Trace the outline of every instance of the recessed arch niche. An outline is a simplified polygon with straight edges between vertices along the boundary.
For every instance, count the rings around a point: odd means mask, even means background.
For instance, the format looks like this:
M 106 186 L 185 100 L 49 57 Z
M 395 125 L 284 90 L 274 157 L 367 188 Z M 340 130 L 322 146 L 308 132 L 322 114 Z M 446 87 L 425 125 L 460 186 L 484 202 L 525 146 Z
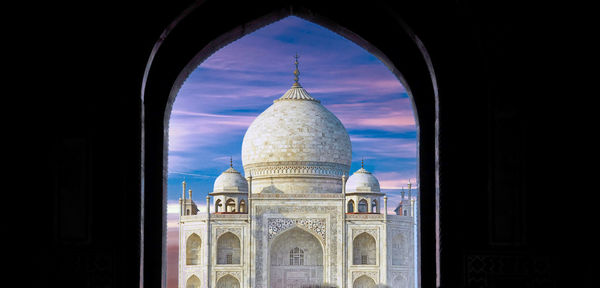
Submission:
M 199 265 L 202 258 L 201 257 L 201 243 L 202 243 L 201 239 L 197 234 L 193 233 L 193 234 L 189 236 L 186 242 L 186 265 Z
M 200 288 L 201 282 L 199 278 L 197 276 L 193 275 L 187 279 L 185 286 L 187 288 Z
M 216 286 L 218 288 L 240 288 L 240 283 L 238 279 L 228 274 L 218 279 Z
M 293 227 L 275 236 L 269 246 L 269 287 L 277 288 L 294 287 L 300 287 L 310 285 L 319 285 L 323 284 L 324 257 L 322 244 L 315 235 L 299 227 Z M 301 262 L 298 260 L 301 254 Z
M 230 232 L 226 232 L 220 236 L 217 240 L 217 247 L 216 264 L 240 264 L 241 258 L 241 252 L 240 239 L 234 234 Z

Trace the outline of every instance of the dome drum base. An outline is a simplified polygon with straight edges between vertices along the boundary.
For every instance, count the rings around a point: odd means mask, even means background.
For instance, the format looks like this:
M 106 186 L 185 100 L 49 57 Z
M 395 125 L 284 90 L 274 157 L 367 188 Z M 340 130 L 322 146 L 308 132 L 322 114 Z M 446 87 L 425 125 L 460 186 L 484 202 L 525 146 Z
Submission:
M 305 177 L 307 176 L 299 177 L 289 176 L 287 177 L 270 177 L 253 179 L 252 184 L 252 193 L 267 194 L 310 194 L 333 193 L 342 193 L 342 183 L 341 178 L 319 177 Z
M 250 174 L 253 178 L 266 177 L 271 177 L 293 175 L 297 176 L 301 175 L 312 176 L 329 176 L 338 178 L 343 175 L 347 175 L 350 168 L 350 166 L 336 163 L 300 161 L 283 161 L 279 162 L 270 162 L 245 165 L 244 166 L 245 175 L 249 176 Z

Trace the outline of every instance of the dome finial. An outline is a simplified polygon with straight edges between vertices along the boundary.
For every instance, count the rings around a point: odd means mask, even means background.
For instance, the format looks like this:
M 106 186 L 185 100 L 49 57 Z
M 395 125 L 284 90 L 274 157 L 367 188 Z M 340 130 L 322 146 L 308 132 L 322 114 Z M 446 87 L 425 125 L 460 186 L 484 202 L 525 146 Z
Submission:
M 300 73 L 298 67 L 299 61 L 298 63 L 298 59 L 299 57 L 297 52 L 295 56 L 295 61 L 294 63 L 296 67 L 296 69 L 294 71 L 294 80 L 295 82 L 293 86 L 300 86 L 299 82 L 299 75 Z
M 361 160 L 361 168 L 364 168 L 364 156 Z
M 232 161 L 232 156 L 230 156 L 230 167 L 233 168 Z

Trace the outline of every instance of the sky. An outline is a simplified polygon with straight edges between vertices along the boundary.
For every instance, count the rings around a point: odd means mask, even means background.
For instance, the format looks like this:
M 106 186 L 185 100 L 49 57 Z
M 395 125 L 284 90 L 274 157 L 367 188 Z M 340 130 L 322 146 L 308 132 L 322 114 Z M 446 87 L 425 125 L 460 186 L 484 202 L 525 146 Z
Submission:
M 350 174 L 359 169 L 364 158 L 364 167 L 378 178 L 382 191 L 388 195 L 388 211 L 392 211 L 397 205 L 402 187 L 406 188 L 409 180 L 415 188 L 417 165 L 416 138 L 417 134 L 414 115 L 409 97 L 401 83 L 381 61 L 356 44 L 325 28 L 297 17 L 291 16 L 266 26 L 229 44 L 216 52 L 199 65 L 188 77 L 179 91 L 174 102 L 169 123 L 167 251 L 168 255 L 168 288 L 176 288 L 177 244 L 177 200 L 181 197 L 183 180 L 193 191 L 193 199 L 203 212 L 206 208 L 206 195 L 211 191 L 214 180 L 229 167 L 231 157 L 235 169 L 243 173 L 241 158 L 241 146 L 245 132 L 254 119 L 287 91 L 294 82 L 294 55 L 299 54 L 300 83 L 307 92 L 338 117 L 349 133 L 352 145 L 352 162 Z

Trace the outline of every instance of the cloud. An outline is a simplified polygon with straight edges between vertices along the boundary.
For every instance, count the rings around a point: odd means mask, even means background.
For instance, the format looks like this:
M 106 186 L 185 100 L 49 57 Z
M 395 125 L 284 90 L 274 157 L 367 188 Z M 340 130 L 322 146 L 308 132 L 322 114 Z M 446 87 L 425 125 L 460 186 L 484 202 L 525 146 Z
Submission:
M 174 111 L 169 127 L 169 151 L 174 152 L 191 151 L 203 147 L 208 147 L 222 144 L 224 140 L 229 139 L 233 136 L 243 135 L 256 116 L 236 115 L 218 115 L 210 113 L 179 111 Z
M 402 189 L 404 188 L 407 192 L 409 180 L 412 184 L 412 188 L 416 188 L 415 184 L 416 180 L 413 174 L 409 172 L 410 173 L 404 172 L 396 172 L 393 171 L 389 172 L 374 172 L 373 174 L 378 180 L 380 184 L 381 189 Z
M 353 148 L 353 154 L 357 154 L 367 156 L 383 159 L 388 158 L 414 158 L 416 161 L 416 144 L 414 139 L 407 139 L 388 137 L 379 137 L 359 136 L 351 135 L 350 137 Z
M 370 102 L 362 102 L 338 103 L 327 105 L 328 109 L 337 116 L 348 129 L 378 129 L 386 131 L 415 131 L 416 129 L 414 114 L 411 108 L 410 103 L 408 98 L 397 98 L 389 97 L 382 101 L 377 99 L 370 99 Z

